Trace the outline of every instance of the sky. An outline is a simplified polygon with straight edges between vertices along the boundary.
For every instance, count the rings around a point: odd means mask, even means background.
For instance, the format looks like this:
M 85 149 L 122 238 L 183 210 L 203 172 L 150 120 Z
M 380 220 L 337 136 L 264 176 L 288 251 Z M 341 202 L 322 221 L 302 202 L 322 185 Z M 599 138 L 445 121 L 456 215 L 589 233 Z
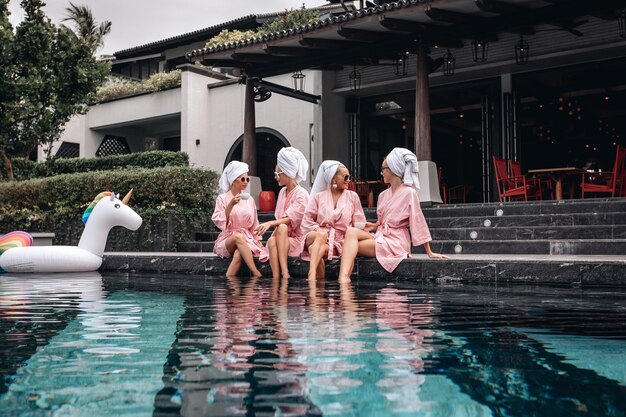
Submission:
M 201 29 L 251 14 L 275 12 L 302 7 L 303 3 L 307 8 L 328 4 L 323 0 L 151 0 L 72 0 L 75 5 L 85 5 L 90 8 L 97 22 L 108 20 L 112 22 L 112 28 L 98 54 L 108 54 Z M 62 23 L 70 0 L 45 0 L 44 12 L 55 23 Z M 9 18 L 14 27 L 23 19 L 23 12 L 20 6 L 20 0 L 10 0 L 9 9 L 11 14 Z

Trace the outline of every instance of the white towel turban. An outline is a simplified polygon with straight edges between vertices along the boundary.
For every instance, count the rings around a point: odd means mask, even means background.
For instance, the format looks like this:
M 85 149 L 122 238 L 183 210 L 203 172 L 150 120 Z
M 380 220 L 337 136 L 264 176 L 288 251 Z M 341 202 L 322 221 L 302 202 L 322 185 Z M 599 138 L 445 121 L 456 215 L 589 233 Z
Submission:
M 314 183 L 311 190 L 310 195 L 311 198 L 316 194 L 329 188 L 331 182 L 337 171 L 343 164 L 337 161 L 333 160 L 327 160 L 322 162 L 317 172 Z
M 249 168 L 247 164 L 239 161 L 231 161 L 224 169 L 219 181 L 219 186 L 223 194 L 231 188 L 233 181 L 243 174 L 248 172 Z
M 287 177 L 295 179 L 299 183 L 306 180 L 309 166 L 305 156 L 297 149 L 293 147 L 285 147 L 278 152 L 277 159 L 277 164 L 279 168 Z
M 403 183 L 419 190 L 420 189 L 418 175 L 418 163 L 416 155 L 407 149 L 403 148 L 395 148 L 387 155 L 386 160 L 387 164 L 392 172 L 403 179 Z

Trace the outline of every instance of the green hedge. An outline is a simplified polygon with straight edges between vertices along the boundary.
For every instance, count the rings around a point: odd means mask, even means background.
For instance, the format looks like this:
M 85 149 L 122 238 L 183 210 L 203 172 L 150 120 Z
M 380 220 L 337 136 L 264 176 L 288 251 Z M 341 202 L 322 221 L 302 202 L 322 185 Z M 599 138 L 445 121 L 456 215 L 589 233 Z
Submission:
M 70 158 L 52 159 L 42 162 L 36 162 L 22 158 L 16 158 L 12 159 L 15 180 L 19 181 L 65 174 L 138 167 L 145 168 L 156 168 L 170 166 L 189 166 L 189 156 L 183 152 L 159 151 L 151 151 L 96 158 Z M 0 179 L 6 180 L 6 171 L 3 164 L 0 164 Z
M 145 220 L 138 232 L 130 232 L 122 228 L 114 228 L 109 236 L 107 251 L 151 251 L 174 250 L 176 242 L 195 240 L 195 232 L 215 229 L 210 219 L 218 191 L 218 176 L 211 171 L 186 167 L 167 167 L 154 169 L 131 169 L 60 175 L 48 178 L 0 184 L 0 235 L 15 230 L 23 230 L 29 232 L 55 232 L 55 244 L 77 245 L 83 229 L 81 217 L 85 209 L 98 193 L 105 191 L 114 191 L 122 196 L 131 188 L 135 189 L 130 205 Z

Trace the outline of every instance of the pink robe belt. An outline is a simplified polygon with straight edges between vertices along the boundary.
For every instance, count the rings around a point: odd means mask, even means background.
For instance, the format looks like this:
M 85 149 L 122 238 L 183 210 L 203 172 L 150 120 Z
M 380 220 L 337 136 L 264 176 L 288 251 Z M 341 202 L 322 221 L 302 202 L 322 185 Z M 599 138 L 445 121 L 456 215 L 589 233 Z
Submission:
M 335 233 L 335 229 L 332 227 L 329 228 L 328 240 L 328 244 L 329 246 L 327 259 L 330 261 L 333 259 L 334 247 Z
M 388 226 L 390 225 L 385 223 L 378 226 L 379 237 L 383 235 L 388 235 L 390 231 L 390 229 L 402 229 L 406 228 L 405 226 L 399 227 L 398 227 Z

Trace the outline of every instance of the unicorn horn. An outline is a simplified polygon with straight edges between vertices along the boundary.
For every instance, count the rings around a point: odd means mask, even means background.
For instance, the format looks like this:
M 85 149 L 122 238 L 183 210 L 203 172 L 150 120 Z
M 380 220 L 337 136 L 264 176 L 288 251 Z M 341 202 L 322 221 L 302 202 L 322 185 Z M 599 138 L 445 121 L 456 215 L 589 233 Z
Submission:
M 133 189 L 132 187 L 131 189 L 126 195 L 123 199 L 122 202 L 127 205 L 128 205 L 129 202 L 132 195 Z

